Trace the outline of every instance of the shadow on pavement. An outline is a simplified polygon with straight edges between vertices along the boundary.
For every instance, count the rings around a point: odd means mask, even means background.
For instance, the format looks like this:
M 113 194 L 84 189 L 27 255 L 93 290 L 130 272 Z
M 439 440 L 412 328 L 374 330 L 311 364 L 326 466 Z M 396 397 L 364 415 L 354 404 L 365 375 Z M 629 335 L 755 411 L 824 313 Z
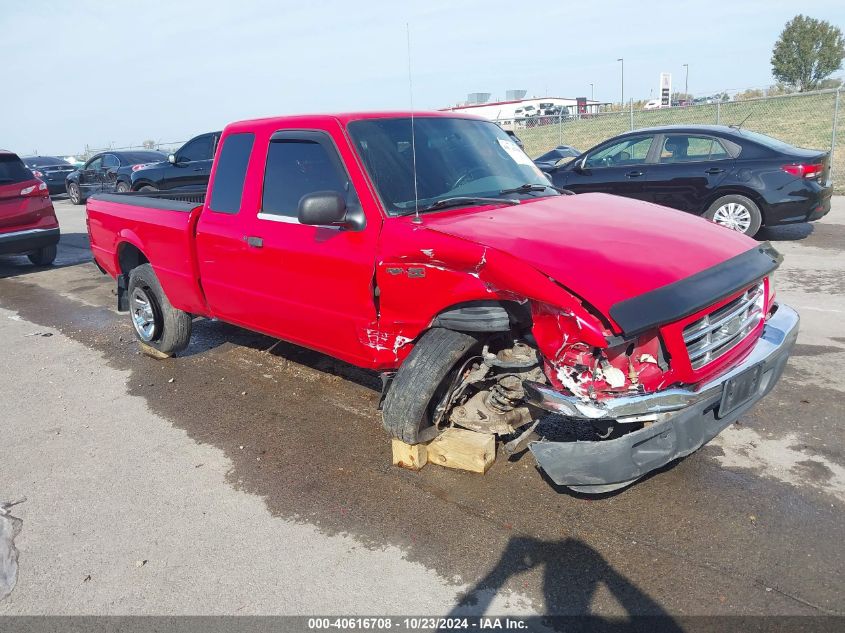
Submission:
M 31 263 L 26 255 L 0 255 L 0 278 L 4 278 L 27 275 L 33 273 L 85 263 L 92 260 L 88 236 L 86 233 L 63 233 L 60 239 L 57 258 L 52 266 L 35 266 Z
M 815 229 L 814 223 L 802 223 L 770 227 L 763 227 L 754 237 L 759 241 L 769 241 L 773 242 L 790 241 L 799 241 L 807 238 L 812 235 Z
M 678 631 L 682 630 L 659 604 L 611 566 L 600 553 L 579 539 L 569 538 L 556 541 L 547 541 L 531 537 L 513 537 L 509 542 L 495 566 L 466 593 L 448 617 L 475 616 L 486 614 L 494 597 L 503 589 L 510 578 L 542 567 L 543 575 L 542 586 L 546 616 L 591 616 L 593 602 L 597 590 L 602 584 L 625 612 L 625 616 L 650 616 L 660 618 L 660 631 Z M 630 623 L 613 619 L 606 620 L 591 617 L 582 621 L 585 630 L 594 628 L 598 623 L 602 630 L 608 630 L 607 624 L 611 625 L 609 630 L 629 630 Z M 538 620 L 553 630 L 560 626 L 572 631 L 575 623 L 566 619 L 543 618 Z

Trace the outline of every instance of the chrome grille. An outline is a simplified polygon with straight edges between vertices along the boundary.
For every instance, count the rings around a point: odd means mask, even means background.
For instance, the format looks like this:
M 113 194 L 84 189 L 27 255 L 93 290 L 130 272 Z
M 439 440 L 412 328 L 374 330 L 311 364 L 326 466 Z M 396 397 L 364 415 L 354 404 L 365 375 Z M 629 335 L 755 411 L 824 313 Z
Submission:
M 727 304 L 686 326 L 683 332 L 683 337 L 693 369 L 698 369 L 721 356 L 742 341 L 762 320 L 765 300 L 765 293 L 762 281 L 748 289 L 741 295 Z

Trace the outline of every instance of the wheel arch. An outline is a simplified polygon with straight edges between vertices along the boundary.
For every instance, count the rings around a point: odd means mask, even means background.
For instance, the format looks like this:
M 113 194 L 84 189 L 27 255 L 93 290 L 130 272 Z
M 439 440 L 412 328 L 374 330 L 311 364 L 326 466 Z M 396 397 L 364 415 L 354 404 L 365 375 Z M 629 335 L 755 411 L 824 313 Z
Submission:
M 116 253 L 117 259 L 117 307 L 118 311 L 123 312 L 129 310 L 127 293 L 129 284 L 129 276 L 132 270 L 143 264 L 150 263 L 148 258 L 138 246 L 129 240 L 124 240 L 118 244 Z

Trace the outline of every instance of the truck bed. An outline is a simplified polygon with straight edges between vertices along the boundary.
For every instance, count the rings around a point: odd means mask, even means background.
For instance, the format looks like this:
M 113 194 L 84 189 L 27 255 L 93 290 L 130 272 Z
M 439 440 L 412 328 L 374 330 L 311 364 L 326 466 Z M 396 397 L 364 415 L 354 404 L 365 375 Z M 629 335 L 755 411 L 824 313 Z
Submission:
M 206 194 L 205 190 L 176 192 L 138 192 L 119 194 L 97 194 L 89 198 L 86 206 L 91 247 L 96 261 L 110 276 L 118 278 L 129 268 L 128 264 L 138 257 L 151 262 L 163 289 L 175 307 L 194 314 L 206 314 L 206 305 L 198 282 L 199 276 L 195 257 L 193 236 Z M 145 248 L 155 251 L 155 258 L 148 257 Z

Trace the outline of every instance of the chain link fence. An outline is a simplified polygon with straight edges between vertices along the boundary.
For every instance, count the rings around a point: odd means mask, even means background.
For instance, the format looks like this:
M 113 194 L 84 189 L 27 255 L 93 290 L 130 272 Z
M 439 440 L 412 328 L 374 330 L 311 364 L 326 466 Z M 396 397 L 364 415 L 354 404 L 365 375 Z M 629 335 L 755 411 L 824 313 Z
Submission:
M 559 145 L 570 145 L 582 152 L 609 138 L 625 132 L 648 127 L 681 124 L 701 124 L 742 125 L 743 128 L 769 135 L 795 146 L 832 151 L 831 174 L 837 193 L 845 193 L 845 134 L 841 127 L 845 103 L 841 103 L 843 90 L 842 89 L 742 100 L 734 100 L 650 110 L 638 109 L 632 102 L 625 110 L 573 116 L 539 117 L 508 122 L 504 127 L 511 129 L 521 138 L 530 157 L 535 157 Z

